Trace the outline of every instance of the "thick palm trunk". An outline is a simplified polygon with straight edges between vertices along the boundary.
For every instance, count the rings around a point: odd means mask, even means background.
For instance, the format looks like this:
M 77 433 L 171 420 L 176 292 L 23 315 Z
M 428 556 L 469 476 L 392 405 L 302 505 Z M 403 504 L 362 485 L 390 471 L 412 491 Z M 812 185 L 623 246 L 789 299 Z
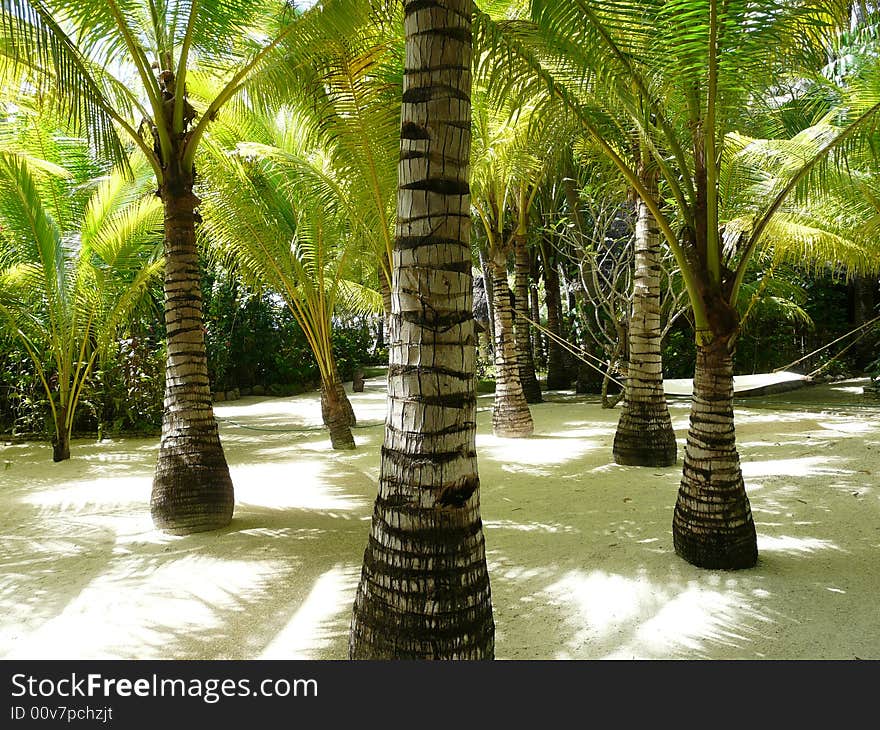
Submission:
M 161 190 L 165 213 L 165 318 L 167 333 L 166 379 L 162 433 L 151 498 L 151 511 L 155 527 L 173 534 L 187 534 L 221 528 L 230 522 L 234 505 L 234 491 L 214 416 L 208 373 L 203 322 L 199 264 L 194 232 L 196 198 L 190 185 L 166 185 Z
M 613 457 L 617 464 L 662 467 L 674 464 L 677 457 L 677 446 L 663 387 L 661 348 L 660 289 L 660 237 L 656 222 L 644 203 L 639 200 L 636 224 L 634 290 L 629 328 L 629 354 L 623 406 L 613 444 Z
M 745 488 L 736 447 L 733 413 L 733 374 L 732 353 L 728 346 L 730 337 L 716 337 L 710 345 L 698 345 L 692 405 L 683 466 L 683 474 L 673 517 L 673 536 L 675 551 L 688 562 L 699 567 L 718 569 L 740 569 L 754 566 L 757 560 L 756 532 Z
M 470 0 L 405 0 L 406 50 L 399 176 L 397 234 L 394 256 L 393 306 L 390 322 L 389 401 L 377 499 L 352 616 L 349 650 L 352 659 L 490 659 L 494 657 L 494 624 L 481 518 L 475 442 L 476 427 L 475 354 L 470 242 L 470 207 L 468 181 L 471 79 Z
M 354 412 L 335 367 L 333 371 L 335 377 L 328 379 L 322 379 L 321 388 L 321 406 L 323 422 L 329 431 L 332 448 L 338 450 L 350 450 L 355 448 L 355 443 L 351 428 L 356 422 Z
M 496 436 L 517 438 L 530 436 L 533 432 L 533 420 L 521 386 L 514 333 L 514 321 L 509 288 L 507 281 L 507 271 L 503 256 L 495 255 L 491 260 L 493 283 L 495 326 L 495 390 L 493 410 L 493 431 Z
M 549 333 L 547 347 L 547 375 L 546 386 L 548 390 L 560 390 L 568 388 L 571 382 L 567 369 L 565 359 L 565 352 L 556 338 L 562 338 L 562 316 L 560 280 L 556 262 L 554 256 L 543 251 L 543 255 L 545 291 L 545 302 L 547 310 L 547 329 Z
M 542 402 L 541 389 L 536 376 L 532 351 L 531 334 L 528 320 L 529 310 L 529 272 L 530 266 L 528 249 L 524 237 L 517 236 L 514 242 L 515 296 L 515 340 L 519 375 L 524 396 L 528 404 Z

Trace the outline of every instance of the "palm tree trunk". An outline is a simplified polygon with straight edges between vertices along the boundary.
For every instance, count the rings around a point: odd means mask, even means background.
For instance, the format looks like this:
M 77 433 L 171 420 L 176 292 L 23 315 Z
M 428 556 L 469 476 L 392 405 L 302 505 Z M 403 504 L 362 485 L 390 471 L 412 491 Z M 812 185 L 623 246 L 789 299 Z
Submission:
M 207 366 L 198 255 L 195 240 L 195 210 L 198 200 L 192 192 L 191 183 L 174 185 L 166 182 L 161 191 L 165 214 L 165 274 L 164 281 L 167 340 L 166 381 L 162 432 L 151 498 L 151 513 L 156 527 L 171 534 L 187 534 L 221 528 L 230 522 L 234 506 L 234 491 L 214 415 Z
M 539 328 L 533 326 L 531 329 L 532 333 L 532 349 L 533 359 L 536 369 L 545 365 L 545 355 L 544 336 Z M 534 285 L 529 288 L 529 299 L 530 317 L 535 322 L 540 322 L 540 307 L 539 294 L 537 285 Z M 537 266 L 533 265 L 531 269 L 532 280 L 537 283 L 539 274 Z
M 560 282 L 557 264 L 553 255 L 548 253 L 545 248 L 542 252 L 545 287 L 545 302 L 547 310 L 547 329 L 549 333 L 547 347 L 547 375 L 546 386 L 548 390 L 560 390 L 568 388 L 571 382 L 566 366 L 564 350 L 555 338 L 562 338 L 562 316 Z
M 627 465 L 663 467 L 674 464 L 677 457 L 677 446 L 664 391 L 661 351 L 660 286 L 660 237 L 656 221 L 641 199 L 638 203 L 635 238 L 635 267 L 633 300 L 629 329 L 629 354 L 623 406 L 613 444 L 613 456 L 616 463 Z
M 486 297 L 488 318 L 487 331 L 488 337 L 490 344 L 490 349 L 494 348 L 495 334 L 494 295 L 493 286 L 493 280 L 491 266 L 484 251 L 481 246 L 478 251 L 479 260 L 483 276 Z
M 528 322 L 529 306 L 529 255 L 525 237 L 515 236 L 514 243 L 515 294 L 515 341 L 518 367 L 521 384 L 526 402 L 530 404 L 542 402 L 541 388 L 536 376 L 531 344 L 530 326 Z
M 690 563 L 699 567 L 715 569 L 740 569 L 754 566 L 757 560 L 756 532 L 745 488 L 736 447 L 733 411 L 733 354 L 728 345 L 732 337 L 717 337 L 708 345 L 698 345 L 692 405 L 683 466 L 683 474 L 673 517 L 673 540 L 676 553 Z
M 490 258 L 493 281 L 495 328 L 495 379 L 496 383 L 493 410 L 493 431 L 496 436 L 516 438 L 527 437 L 533 433 L 533 423 L 530 411 L 524 395 L 520 380 L 514 332 L 513 311 L 507 277 L 507 270 L 503 256 L 497 253 Z
M 70 459 L 70 436 L 67 424 L 68 406 L 65 404 L 60 404 L 58 409 L 57 418 L 55 425 L 55 434 L 52 439 L 53 453 L 53 462 L 59 462 Z
M 468 182 L 471 78 L 470 0 L 405 0 L 406 56 L 402 112 L 401 154 L 390 335 L 388 389 L 389 400 L 377 498 L 352 616 L 349 649 L 351 659 L 490 659 L 494 657 L 494 624 L 481 518 L 475 439 L 476 434 L 475 349 L 470 240 L 470 206 Z
M 323 422 L 329 431 L 332 448 L 336 450 L 350 450 L 356 447 L 351 428 L 356 421 L 352 407 L 335 367 L 333 371 L 335 377 L 330 379 L 322 379 L 321 388 L 321 406 Z

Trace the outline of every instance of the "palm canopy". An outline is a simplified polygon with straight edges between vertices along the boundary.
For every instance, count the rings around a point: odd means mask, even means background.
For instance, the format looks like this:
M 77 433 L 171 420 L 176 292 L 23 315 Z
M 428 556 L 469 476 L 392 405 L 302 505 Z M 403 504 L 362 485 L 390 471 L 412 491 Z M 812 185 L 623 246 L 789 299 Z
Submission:
M 3 0 L 0 50 L 4 80 L 8 83 L 26 78 L 49 93 L 54 105 L 65 110 L 92 138 L 103 151 L 122 161 L 126 153 L 120 135 L 133 139 L 152 165 L 160 184 L 174 161 L 188 171 L 204 132 L 221 107 L 250 83 L 264 96 L 286 91 L 302 62 L 296 49 L 311 36 L 313 26 L 293 4 L 281 1 L 238 0 Z M 205 76 L 221 80 L 217 93 L 194 110 L 188 99 L 188 84 L 198 85 Z
M 0 323 L 24 345 L 47 395 L 55 424 L 56 459 L 65 458 L 79 397 L 97 358 L 114 344 L 118 332 L 143 299 L 161 271 L 161 205 L 155 197 L 145 195 L 150 171 L 143 159 L 131 167 L 134 177 L 128 180 L 118 168 L 94 181 L 96 165 L 88 162 L 86 142 L 49 133 L 45 128 L 14 136 L 5 124 L 1 133 L 12 144 L 0 153 Z M 21 145 L 41 138 L 40 152 L 50 152 L 55 160 L 36 159 L 26 148 L 13 145 L 13 135 Z M 69 169 L 56 164 L 64 160 L 82 164 Z
M 753 214 L 749 231 L 732 246 L 724 247 L 723 200 L 719 197 L 726 142 L 734 131 L 756 134 L 778 125 L 771 92 L 787 79 L 809 75 L 822 67 L 841 9 L 832 2 L 736 2 L 720 4 L 714 0 L 678 0 L 671 2 L 574 1 L 531 0 L 529 17 L 502 21 L 478 13 L 478 28 L 492 55 L 504 54 L 508 61 L 504 74 L 496 81 L 496 91 L 531 98 L 537 86 L 549 90 L 548 105 L 574 118 L 614 163 L 651 209 L 681 266 L 697 322 L 698 338 L 712 339 L 712 329 L 726 330 L 731 322 L 730 308 L 751 257 L 784 200 L 830 151 L 842 145 L 876 113 L 879 96 L 867 92 L 849 99 L 837 134 L 818 147 Z M 661 193 L 671 208 L 652 200 L 628 159 L 619 131 L 634 127 L 661 177 Z
M 340 176 L 326 150 L 312 147 L 308 128 L 296 113 L 277 113 L 273 118 L 251 116 L 250 125 L 261 128 L 259 136 L 264 142 L 239 143 L 232 149 L 225 148 L 218 137 L 208 147 L 211 153 L 203 172 L 210 183 L 203 205 L 203 239 L 209 252 L 242 275 L 253 286 L 270 289 L 281 296 L 303 330 L 316 357 L 323 380 L 332 384 L 335 374 L 330 335 L 331 318 L 336 310 L 381 310 L 379 294 L 360 284 L 361 264 L 366 252 L 371 254 L 370 229 L 353 208 L 354 182 Z

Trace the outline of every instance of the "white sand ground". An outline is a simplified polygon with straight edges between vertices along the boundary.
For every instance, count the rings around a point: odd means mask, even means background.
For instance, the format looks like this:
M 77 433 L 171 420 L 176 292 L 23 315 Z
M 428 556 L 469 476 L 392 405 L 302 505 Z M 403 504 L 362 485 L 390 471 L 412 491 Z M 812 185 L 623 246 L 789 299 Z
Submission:
M 672 549 L 671 522 L 681 466 L 655 469 L 615 466 L 609 452 L 619 411 L 603 411 L 594 399 L 559 393 L 533 409 L 537 434 L 523 441 L 491 436 L 491 396 L 480 397 L 478 444 L 484 518 L 497 633 L 497 657 L 504 659 L 694 658 L 779 659 L 879 659 L 880 653 L 880 407 L 860 399 L 862 380 L 737 401 L 736 420 L 744 471 L 759 535 L 760 564 L 748 571 L 702 571 L 677 558 Z M 352 400 L 360 422 L 357 452 L 334 453 L 320 425 L 315 394 L 282 399 L 248 398 L 216 408 L 238 498 L 233 523 L 221 532 L 171 538 L 152 529 L 148 504 L 157 440 L 77 441 L 70 462 L 53 465 L 48 444 L 6 445 L 0 459 L 0 658 L 345 659 L 348 625 L 376 487 L 384 412 L 384 380 L 374 379 Z M 682 453 L 689 401 L 672 398 L 671 409 Z

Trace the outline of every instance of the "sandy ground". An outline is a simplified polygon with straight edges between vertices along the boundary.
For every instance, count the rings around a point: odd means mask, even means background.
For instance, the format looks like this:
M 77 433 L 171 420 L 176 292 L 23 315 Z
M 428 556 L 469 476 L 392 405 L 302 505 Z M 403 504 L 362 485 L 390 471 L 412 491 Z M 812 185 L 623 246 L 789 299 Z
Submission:
M 491 395 L 480 397 L 478 444 L 484 518 L 497 633 L 498 659 L 696 658 L 701 659 L 880 659 L 880 406 L 861 399 L 861 380 L 737 401 L 736 421 L 744 472 L 759 535 L 760 564 L 748 571 L 700 571 L 678 558 L 672 550 L 671 522 L 681 466 L 659 469 L 616 466 L 611 460 L 611 442 L 619 411 L 603 411 L 593 398 L 562 393 L 533 408 L 536 436 L 522 441 L 491 436 Z M 49 444 L 6 445 L 0 457 L 0 658 L 345 659 L 348 625 L 376 487 L 385 403 L 383 379 L 374 379 L 352 400 L 359 419 L 356 452 L 334 453 L 321 427 L 317 395 L 281 399 L 249 398 L 216 407 L 238 500 L 233 523 L 221 532 L 171 538 L 152 529 L 148 506 L 157 440 L 74 441 L 71 462 L 52 464 Z M 671 409 L 682 455 L 687 419 L 687 399 L 672 399 Z

